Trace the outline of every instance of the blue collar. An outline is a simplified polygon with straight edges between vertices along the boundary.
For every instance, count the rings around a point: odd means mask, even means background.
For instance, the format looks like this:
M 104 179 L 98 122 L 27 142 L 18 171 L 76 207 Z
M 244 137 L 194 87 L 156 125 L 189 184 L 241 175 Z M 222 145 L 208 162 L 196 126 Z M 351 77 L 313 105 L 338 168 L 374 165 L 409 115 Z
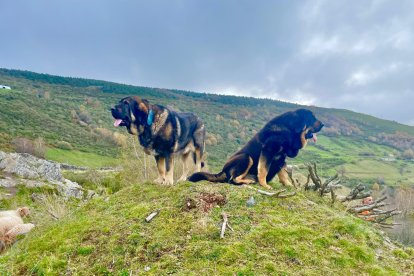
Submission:
M 150 109 L 148 114 L 147 121 L 147 125 L 150 126 L 152 125 L 154 117 L 154 113 L 152 109 Z

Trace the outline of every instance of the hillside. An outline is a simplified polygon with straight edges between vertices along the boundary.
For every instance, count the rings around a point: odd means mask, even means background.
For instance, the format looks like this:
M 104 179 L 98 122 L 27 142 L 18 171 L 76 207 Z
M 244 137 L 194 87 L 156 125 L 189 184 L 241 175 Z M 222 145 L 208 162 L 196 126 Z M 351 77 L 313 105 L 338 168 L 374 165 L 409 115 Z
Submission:
M 30 206 L 33 215 L 25 220 L 37 225 L 27 236 L 21 236 L 16 244 L 0 257 L 0 275 L 11 275 L 167 275 L 322 275 L 412 275 L 414 271 L 414 249 L 391 241 L 383 231 L 370 223 L 349 214 L 342 203 L 331 204 L 330 199 L 320 197 L 311 191 L 296 190 L 297 195 L 285 199 L 265 196 L 243 187 L 202 182 L 197 184 L 184 182 L 169 186 L 157 185 L 151 182 L 157 176 L 154 161 L 143 154 L 135 138 L 114 127 L 109 108 L 125 95 L 138 95 L 152 102 L 169 106 L 177 110 L 195 112 L 205 121 L 208 133 L 207 146 L 207 162 L 209 170 L 219 170 L 227 157 L 242 145 L 273 116 L 301 106 L 278 101 L 124 85 L 103 81 L 61 77 L 24 71 L 0 69 L 0 84 L 11 86 L 12 90 L 0 90 L 0 150 L 13 151 L 19 144 L 17 137 L 44 142 L 47 148 L 44 158 L 90 168 L 64 171 L 63 177 L 76 182 L 85 190 L 95 191 L 81 199 L 63 199 L 52 186 L 32 188 L 23 186 L 0 188 L 0 209 L 14 209 L 20 206 Z M 289 164 L 301 165 L 305 162 L 317 161 L 320 176 L 331 176 L 338 171 L 347 186 L 363 180 L 369 189 L 375 181 L 382 186 L 413 186 L 414 165 L 410 155 L 414 139 L 414 128 L 350 111 L 307 106 L 326 124 L 317 142 L 306 147 L 297 158 L 288 160 Z M 233 231 L 227 230 L 224 239 L 219 239 L 223 211 L 228 215 Z M 405 236 L 404 244 L 414 244 L 414 236 L 411 225 L 407 224 L 409 230 Z M 400 197 L 408 201 L 406 217 L 412 216 L 411 197 Z M 144 219 L 156 209 L 160 213 L 148 224 Z M 303 180 L 303 169 L 294 170 L 294 177 Z M 401 188 L 395 190 L 395 194 L 414 195 Z M 0 170 L 0 179 L 15 176 Z M 253 196 L 255 200 L 254 206 L 248 206 L 247 201 Z M 281 186 L 275 181 L 271 185 L 278 190 Z M 177 176 L 181 167 L 176 165 Z M 376 189 L 377 194 L 386 190 Z
M 44 138 L 48 146 L 46 157 L 58 161 L 94 167 L 115 165 L 124 133 L 113 128 L 109 108 L 125 95 L 138 95 L 153 102 L 169 106 L 177 110 L 193 112 L 199 115 L 206 123 L 208 134 L 207 146 L 209 167 L 213 170 L 219 169 L 227 157 L 244 143 L 271 118 L 280 113 L 300 107 L 294 104 L 273 100 L 219 95 L 164 89 L 140 87 L 95 80 L 61 77 L 24 71 L 0 69 L 0 83 L 11 86 L 12 90 L 0 91 L 1 118 L 0 123 L 0 149 L 13 151 L 12 140 L 17 137 L 26 137 L 31 139 Z M 289 163 L 298 164 L 313 160 L 319 162 L 324 176 L 339 171 L 350 178 L 370 182 L 380 181 L 389 185 L 411 185 L 414 177 L 413 147 L 414 149 L 414 127 L 408 126 L 362 114 L 344 110 L 313 107 L 309 107 L 325 124 L 318 143 L 307 147 L 295 160 L 290 160 Z
M 369 223 L 348 215 L 340 204 L 331 207 L 312 192 L 301 192 L 295 197 L 281 199 L 259 195 L 254 191 L 234 186 L 203 183 L 197 185 L 186 183 L 168 187 L 155 185 L 151 183 L 136 183 L 107 198 L 96 198 L 78 207 L 66 205 L 66 216 L 57 221 L 51 219 L 47 213 L 37 216 L 38 225 L 29 236 L 23 239 L 6 254 L 0 257 L 0 271 L 10 275 L 136 275 L 144 273 L 151 275 L 298 275 L 357 275 L 391 275 L 412 274 L 414 270 L 414 249 L 394 245 Z M 221 212 L 227 212 L 233 231 L 227 230 L 224 239 L 220 239 Z M 149 224 L 143 220 L 154 210 L 161 211 Z M 246 207 L 246 201 L 251 195 L 255 197 L 256 203 L 253 207 Z M 22 202 L 30 190 L 22 193 L 18 197 Z M 39 212 L 42 208 L 26 201 Z

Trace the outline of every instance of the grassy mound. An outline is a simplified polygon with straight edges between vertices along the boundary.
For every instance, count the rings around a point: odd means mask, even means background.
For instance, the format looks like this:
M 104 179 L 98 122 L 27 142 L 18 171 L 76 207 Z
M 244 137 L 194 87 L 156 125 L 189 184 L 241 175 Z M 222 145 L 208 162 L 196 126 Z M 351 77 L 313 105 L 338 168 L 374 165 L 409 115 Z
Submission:
M 396 275 L 414 273 L 414 250 L 392 246 L 384 241 L 383 234 L 368 223 L 347 214 L 340 204 L 332 207 L 324 200 L 311 193 L 300 192 L 296 197 L 281 199 L 259 195 L 254 191 L 235 186 L 205 183 L 197 184 L 183 183 L 168 187 L 144 183 L 123 189 L 107 198 L 96 198 L 59 220 L 40 225 L 5 254 L 0 257 L 0 273 L 14 275 L 26 274 L 41 275 L 73 274 L 78 275 L 106 274 L 111 275 L 134 275 L 145 273 L 151 275 L 177 274 L 184 275 L 257 275 L 294 274 L 312 275 L 355 274 Z M 220 240 L 221 212 L 227 212 L 233 231 L 226 231 L 225 238 Z M 158 208 L 161 212 L 149 224 L 144 220 L 147 215 Z M 253 195 L 256 201 L 254 206 L 248 207 L 245 202 Z

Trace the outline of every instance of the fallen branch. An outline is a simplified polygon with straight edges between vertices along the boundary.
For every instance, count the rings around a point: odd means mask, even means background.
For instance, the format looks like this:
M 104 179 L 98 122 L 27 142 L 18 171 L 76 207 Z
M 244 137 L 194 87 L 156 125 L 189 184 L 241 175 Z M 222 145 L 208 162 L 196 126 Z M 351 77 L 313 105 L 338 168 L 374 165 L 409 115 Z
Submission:
M 285 190 L 287 189 L 283 189 L 275 192 L 271 192 L 259 189 L 257 189 L 253 187 L 248 185 L 243 185 L 248 188 L 256 191 L 261 194 L 278 198 L 284 198 L 291 197 L 297 194 L 294 192 L 286 194 L 281 194 L 287 191 Z
M 345 197 L 340 198 L 341 202 L 356 200 L 359 199 L 362 199 L 370 196 L 372 194 L 369 192 L 362 192 L 364 191 L 366 187 L 362 184 L 358 184 L 357 186 L 353 188 L 349 194 Z
M 317 170 L 316 163 L 312 162 L 314 163 L 307 163 L 306 165 L 308 169 L 309 172 L 308 179 L 310 178 L 314 184 L 313 189 L 315 191 L 316 191 L 322 186 L 322 182 L 319 176 L 318 175 Z
M 293 179 L 293 167 L 289 167 L 289 166 L 285 169 L 292 184 L 296 189 L 299 187 L 300 187 L 300 183 L 297 179 Z
M 320 191 L 320 195 L 323 196 L 329 184 L 338 178 L 338 174 L 335 175 L 324 182 L 321 186 Z M 336 180 L 335 185 L 339 183 L 339 181 L 337 181 Z
M 333 205 L 335 203 L 337 196 L 334 192 L 334 190 L 331 186 L 330 190 L 331 196 L 331 204 Z
M 46 211 L 51 215 L 53 219 L 57 220 L 60 218 L 58 217 L 53 213 L 49 210 Z
M 396 215 L 401 214 L 401 211 L 394 211 L 392 212 L 387 214 L 375 220 L 376 223 L 380 223 L 383 222 L 389 218 Z
M 390 204 L 388 204 L 381 202 L 388 198 L 385 196 L 377 200 L 371 204 L 367 205 L 361 205 L 355 206 L 349 209 L 348 211 L 355 213 L 360 213 L 366 211 L 370 211 L 376 208 L 385 206 Z
M 155 211 L 148 215 L 145 219 L 146 222 L 150 222 L 153 218 L 159 214 L 160 210 L 159 209 Z
M 223 212 L 222 214 L 223 220 L 222 226 L 221 229 L 220 238 L 223 239 L 224 237 L 225 231 L 228 226 L 228 218 L 227 214 Z
M 377 223 L 381 226 L 392 226 L 390 227 L 398 225 L 402 225 L 402 223 L 387 223 L 379 222 L 381 223 Z
M 378 203 L 380 204 L 372 204 L 361 207 L 353 207 L 349 209 L 349 211 L 355 213 L 359 213 L 367 211 L 371 211 L 373 209 L 378 207 L 382 207 L 390 204 L 382 203 Z

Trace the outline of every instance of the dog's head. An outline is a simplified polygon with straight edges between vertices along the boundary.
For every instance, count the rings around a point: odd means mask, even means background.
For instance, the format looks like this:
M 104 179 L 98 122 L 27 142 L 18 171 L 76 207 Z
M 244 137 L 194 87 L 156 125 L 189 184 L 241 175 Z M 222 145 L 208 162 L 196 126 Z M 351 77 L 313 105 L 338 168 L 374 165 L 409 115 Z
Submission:
M 112 115 L 115 119 L 114 126 L 119 127 L 125 126 L 130 134 L 139 134 L 143 132 L 146 124 L 148 124 L 148 115 L 150 112 L 150 105 L 148 101 L 135 96 L 131 97 L 127 97 L 120 100 L 118 104 L 114 106 L 111 110 Z
M 301 138 L 302 146 L 303 148 L 306 144 L 307 139 L 313 139 L 314 143 L 318 139 L 316 134 L 321 130 L 324 125 L 321 121 L 317 119 L 311 111 L 306 109 L 299 109 L 292 112 L 288 119 L 288 125 L 293 132 L 300 134 Z
M 30 209 L 27 207 L 20 207 L 22 208 L 18 208 L 17 211 L 20 216 L 21 218 L 22 216 L 22 218 L 27 216 L 30 215 Z

